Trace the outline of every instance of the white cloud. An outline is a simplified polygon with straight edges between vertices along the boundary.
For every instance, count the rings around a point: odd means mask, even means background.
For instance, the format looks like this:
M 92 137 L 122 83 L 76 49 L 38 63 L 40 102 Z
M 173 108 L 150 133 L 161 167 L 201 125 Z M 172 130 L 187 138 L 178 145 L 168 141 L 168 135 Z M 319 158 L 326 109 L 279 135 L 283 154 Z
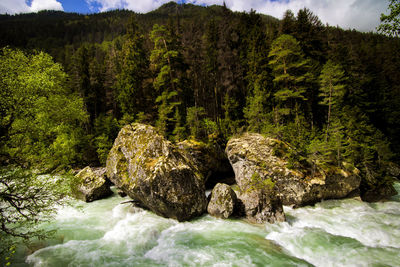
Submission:
M 42 10 L 63 10 L 62 4 L 56 0 L 33 0 L 30 7 L 31 11 L 36 12 Z
M 145 13 L 155 9 L 166 3 L 170 2 L 172 0 L 86 0 L 89 6 L 92 10 L 95 5 L 99 7 L 99 11 L 106 11 L 112 9 L 127 9 L 142 13 Z
M 249 11 L 253 9 L 260 13 L 268 14 L 281 19 L 283 14 L 287 9 L 291 9 L 296 15 L 299 9 L 306 7 L 313 11 L 320 19 L 324 23 L 328 23 L 334 26 L 338 25 L 344 29 L 353 28 L 363 31 L 367 31 L 374 30 L 380 23 L 379 18 L 381 13 L 385 13 L 388 2 L 385 0 L 225 0 L 227 7 L 235 11 Z M 171 0 L 85 0 L 93 11 L 104 11 L 117 8 L 121 9 L 124 8 L 143 13 L 149 12 L 170 1 Z M 23 12 L 34 12 L 45 9 L 63 10 L 62 6 L 60 2 L 56 0 L 33 0 L 29 6 L 25 0 L 0 0 L 0 13 L 6 13 L 13 14 Z M 202 5 L 223 4 L 224 0 L 187 0 L 184 2 Z
M 343 28 L 347 29 L 349 28 L 364 31 L 370 31 L 375 29 L 379 24 L 379 20 L 380 14 L 386 12 L 387 0 L 277 0 L 273 1 L 269 0 L 225 0 L 227 7 L 235 11 L 249 11 L 253 9 L 260 13 L 268 14 L 281 19 L 284 12 L 289 8 L 296 14 L 299 9 L 306 7 L 313 11 L 313 13 L 319 16 L 320 20 L 324 23 L 328 23 L 334 26 L 338 25 Z M 90 3 L 95 3 L 100 4 L 102 11 L 114 8 L 125 8 L 143 13 L 155 9 L 170 0 L 86 0 Z M 186 3 L 190 3 L 202 5 L 223 4 L 224 0 L 186 0 Z
M 0 14 L 4 14 L 5 13 L 10 14 L 23 13 L 32 12 L 36 12 L 42 10 L 63 10 L 62 4 L 56 0 L 32 0 L 30 5 L 24 0 L 1 0 L 0 5 Z
M 349 28 L 364 31 L 370 31 L 380 24 L 380 14 L 386 12 L 388 2 L 385 0 L 281 0 L 277 1 L 265 0 L 225 0 L 227 7 L 235 11 L 249 11 L 253 9 L 260 13 L 268 14 L 281 19 L 284 13 L 288 8 L 296 14 L 298 10 L 306 7 L 313 11 L 313 13 L 317 15 L 323 23 L 328 23 L 334 26 L 338 25 L 343 28 L 347 29 Z M 187 2 L 195 2 L 198 4 L 222 3 L 224 1 L 216 0 L 190 0 Z

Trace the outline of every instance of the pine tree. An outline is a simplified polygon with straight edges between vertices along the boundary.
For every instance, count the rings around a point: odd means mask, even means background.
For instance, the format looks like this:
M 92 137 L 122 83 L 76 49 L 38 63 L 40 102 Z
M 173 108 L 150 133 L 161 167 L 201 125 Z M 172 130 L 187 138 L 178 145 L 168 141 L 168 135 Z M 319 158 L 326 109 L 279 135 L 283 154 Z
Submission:
M 205 66 L 208 77 L 209 87 L 211 92 L 206 96 L 209 100 L 207 105 L 212 111 L 214 121 L 218 122 L 220 118 L 219 114 L 220 106 L 220 91 L 218 66 L 218 45 L 219 41 L 218 28 L 216 24 L 216 21 L 212 19 L 207 26 L 204 41 L 205 50 L 206 62 Z
M 299 117 L 301 104 L 306 100 L 305 95 L 307 81 L 311 78 L 311 74 L 308 72 L 309 66 L 309 60 L 305 59 L 300 47 L 299 42 L 293 37 L 289 35 L 280 35 L 272 44 L 269 54 L 270 59 L 269 64 L 271 66 L 274 78 L 274 82 L 277 88 L 274 97 L 276 104 L 275 108 L 279 122 L 281 116 L 289 118 L 289 121 L 294 119 L 297 126 L 300 127 Z
M 329 60 L 324 66 L 321 73 L 320 78 L 319 76 L 321 87 L 319 96 L 322 98 L 319 104 L 323 105 L 328 106 L 327 122 L 325 138 L 326 142 L 328 139 L 330 129 L 331 117 L 333 116 L 337 116 L 338 109 L 337 108 L 340 103 L 341 103 L 345 93 L 345 86 L 343 82 L 345 81 L 344 72 L 339 64 L 338 65 Z
M 159 105 L 158 112 L 158 117 L 156 125 L 164 135 L 170 135 L 173 130 L 171 124 L 173 120 L 171 116 L 176 106 L 181 105 L 183 99 L 183 77 L 181 48 L 173 29 L 155 24 L 151 33 L 150 37 L 154 44 L 154 48 L 151 53 L 151 62 L 157 73 L 157 77 L 154 79 L 153 86 L 160 94 L 156 101 Z M 180 107 L 178 112 L 182 112 Z
M 226 138 L 227 138 L 234 134 L 238 133 L 239 129 L 240 121 L 238 118 L 239 104 L 234 97 L 230 96 L 227 92 L 224 98 L 224 102 L 222 106 L 222 107 L 224 111 L 224 117 L 222 122 L 223 126 L 223 130 Z
M 174 129 L 172 133 L 173 135 L 173 140 L 176 142 L 182 141 L 186 136 L 184 124 L 182 119 L 183 119 L 179 110 L 179 106 L 176 106 L 173 120 L 174 124 Z
M 171 133 L 173 125 L 171 125 L 171 121 L 173 121 L 172 114 L 176 107 L 180 105 L 180 103 L 178 102 L 173 102 L 173 99 L 175 99 L 177 94 L 176 91 L 169 92 L 164 90 L 158 98 L 157 96 L 156 103 L 158 103 L 158 117 L 156 121 L 156 126 L 159 131 L 162 135 L 167 136 Z
M 286 10 L 280 23 L 279 28 L 279 32 L 282 34 L 291 34 L 293 33 L 295 29 L 295 25 L 296 19 L 292 11 L 290 10 Z
M 247 82 L 247 90 L 246 105 L 243 111 L 244 112 L 244 116 L 247 120 L 249 130 L 253 131 L 260 132 L 265 121 L 266 117 L 266 108 L 267 98 L 270 93 L 267 86 L 269 77 L 268 68 L 268 50 L 265 32 L 261 17 L 253 11 L 248 15 L 243 15 L 245 28 L 243 33 L 247 35 L 244 41 L 247 48 L 247 53 L 244 62 L 247 66 L 246 80 Z
M 266 93 L 257 83 L 252 91 L 249 95 L 247 99 L 247 104 L 244 110 L 244 116 L 247 121 L 248 127 L 250 131 L 260 132 L 266 120 L 266 111 L 264 106 L 265 104 L 265 97 Z
M 203 121 L 206 115 L 206 113 L 203 107 L 191 107 L 187 109 L 187 116 L 186 120 L 188 127 L 189 128 L 191 137 L 195 139 L 201 139 L 205 136 Z
M 137 23 L 135 17 L 131 17 L 128 27 L 121 53 L 122 57 L 121 71 L 117 77 L 117 98 L 123 113 L 133 116 L 144 109 L 145 105 L 146 105 L 143 91 L 144 81 L 148 76 L 148 70 L 149 66 L 144 48 L 144 38 L 140 31 Z

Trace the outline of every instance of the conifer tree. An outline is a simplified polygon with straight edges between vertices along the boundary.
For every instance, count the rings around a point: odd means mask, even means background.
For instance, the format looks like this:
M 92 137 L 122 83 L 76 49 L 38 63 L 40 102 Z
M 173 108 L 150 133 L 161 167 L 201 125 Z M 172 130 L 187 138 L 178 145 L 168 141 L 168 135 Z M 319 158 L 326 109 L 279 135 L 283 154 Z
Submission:
M 144 104 L 145 106 L 143 87 L 144 80 L 148 77 L 148 70 L 149 66 L 144 48 L 144 38 L 140 31 L 137 23 L 135 17 L 131 17 L 128 27 L 121 53 L 122 57 L 121 71 L 117 77 L 117 91 L 118 93 L 117 98 L 123 113 L 133 116 L 137 113 L 143 110 Z
M 256 83 L 253 91 L 248 95 L 247 100 L 247 104 L 244 110 L 244 116 L 247 121 L 248 129 L 252 131 L 259 132 L 261 131 L 262 127 L 266 120 L 266 111 L 264 106 L 265 104 L 265 98 L 266 92 Z
M 344 72 L 341 67 L 341 66 L 336 64 L 329 60 L 324 66 L 321 73 L 320 78 L 319 76 L 321 86 L 319 95 L 321 98 L 320 104 L 323 105 L 328 106 L 327 122 L 325 138 L 327 142 L 329 134 L 331 119 L 332 116 L 337 116 L 338 111 L 337 107 L 341 102 L 345 92 L 344 77 Z
M 295 29 L 295 25 L 296 19 L 292 11 L 290 10 L 286 10 L 281 21 L 279 26 L 279 30 L 281 34 L 291 34 L 293 33 Z
M 261 17 L 253 12 L 246 16 L 246 19 L 245 23 L 246 29 L 244 30 L 247 35 L 245 41 L 247 49 L 247 54 L 245 60 L 245 64 L 247 64 L 247 74 L 246 72 L 247 90 L 246 105 L 243 111 L 244 112 L 244 116 L 247 120 L 249 130 L 259 132 L 261 132 L 262 124 L 265 123 L 266 111 L 265 106 L 270 93 L 267 86 L 269 77 L 268 68 L 268 50 L 266 36 Z
M 173 125 L 170 123 L 173 122 L 172 112 L 175 110 L 176 106 L 180 106 L 180 103 L 173 100 L 176 96 L 177 95 L 176 91 L 169 92 L 167 91 L 163 91 L 160 96 L 157 97 L 156 102 L 157 104 L 158 102 L 158 117 L 156 121 L 156 126 L 162 135 L 167 136 L 171 133 L 171 129 Z
M 151 53 L 151 62 L 157 73 L 156 77 L 154 80 L 153 85 L 160 95 L 155 102 L 159 103 L 158 112 L 158 118 L 156 124 L 162 134 L 169 135 L 173 132 L 171 123 L 173 120 L 172 113 L 176 107 L 182 104 L 183 87 L 182 84 L 182 70 L 180 69 L 182 57 L 177 38 L 172 28 L 168 28 L 154 24 L 150 37 L 154 44 L 154 48 Z M 180 107 L 177 111 L 181 112 Z
M 219 77 L 218 66 L 218 45 L 219 41 L 218 28 L 214 19 L 212 19 L 207 26 L 204 40 L 206 62 L 205 66 L 208 77 L 209 87 L 211 92 L 209 93 L 207 98 L 210 99 L 208 105 L 212 111 L 214 121 L 219 121 L 220 99 L 220 89 L 218 75 Z
M 289 121 L 294 119 L 297 126 L 300 127 L 299 114 L 300 116 L 300 106 L 306 99 L 305 97 L 307 81 L 310 79 L 311 75 L 308 71 L 309 67 L 309 60 L 305 59 L 300 47 L 299 42 L 293 37 L 289 35 L 280 35 L 272 44 L 269 54 L 270 59 L 269 64 L 271 66 L 275 84 L 277 89 L 274 95 L 276 106 L 277 118 L 279 123 L 280 117 L 288 117 Z
M 174 124 L 174 128 L 173 133 L 172 131 L 174 141 L 177 142 L 182 141 L 185 137 L 185 130 L 186 130 L 184 126 L 183 119 L 179 111 L 179 106 L 176 106 L 173 120 Z
M 200 139 L 203 137 L 204 133 L 204 128 L 203 121 L 206 115 L 206 113 L 203 107 L 191 107 L 187 109 L 187 117 L 186 119 L 188 127 L 189 128 L 191 137 L 195 139 Z

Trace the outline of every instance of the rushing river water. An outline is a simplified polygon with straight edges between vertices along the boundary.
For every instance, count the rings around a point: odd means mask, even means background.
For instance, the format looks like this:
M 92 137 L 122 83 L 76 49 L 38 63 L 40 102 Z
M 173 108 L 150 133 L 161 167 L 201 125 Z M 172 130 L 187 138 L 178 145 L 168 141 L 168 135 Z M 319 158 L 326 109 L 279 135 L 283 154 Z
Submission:
M 285 207 L 288 222 L 272 225 L 252 225 L 240 220 L 220 220 L 207 215 L 190 222 L 180 223 L 174 220 L 162 218 L 146 211 L 130 207 L 129 204 L 120 204 L 124 199 L 115 194 L 113 197 L 88 204 L 76 201 L 72 206 L 64 207 L 59 210 L 54 222 L 46 226 L 46 229 L 58 229 L 54 239 L 35 246 L 37 250 L 18 265 L 47 266 L 188 266 L 338 266 L 400 266 L 400 198 L 398 194 L 388 202 L 370 204 L 351 199 L 343 200 L 325 201 L 312 207 L 293 209 Z M 396 190 L 400 193 L 400 183 L 396 183 Z

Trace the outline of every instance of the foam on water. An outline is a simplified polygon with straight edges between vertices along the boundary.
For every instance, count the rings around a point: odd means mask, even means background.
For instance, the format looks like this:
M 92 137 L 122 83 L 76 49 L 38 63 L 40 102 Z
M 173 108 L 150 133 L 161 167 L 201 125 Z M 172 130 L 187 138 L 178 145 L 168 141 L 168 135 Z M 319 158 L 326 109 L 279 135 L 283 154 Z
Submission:
M 354 200 L 325 201 L 314 206 L 297 209 L 285 208 L 288 220 L 284 223 L 261 226 L 252 225 L 240 220 L 220 220 L 207 215 L 190 222 L 179 223 L 175 220 L 162 218 L 150 212 L 132 207 L 128 204 L 118 204 L 126 200 L 115 194 L 113 197 L 91 203 L 75 202 L 73 206 L 60 208 L 54 223 L 43 226 L 47 229 L 57 229 L 57 237 L 45 247 L 28 256 L 26 260 L 27 264 L 34 266 L 189 266 L 322 266 L 396 266 L 400 261 L 400 199 L 398 195 L 390 202 L 370 204 Z M 396 189 L 400 191 L 400 184 L 396 184 Z
M 275 225 L 265 225 L 268 232 L 266 238 L 274 241 L 283 247 L 288 253 L 305 260 L 317 266 L 371 266 L 376 265 L 397 266 L 400 261 L 400 203 L 396 197 L 392 201 L 372 204 L 350 199 L 326 201 L 315 205 L 315 207 L 306 207 L 298 209 L 284 208 L 288 218 L 288 222 Z M 399 188 L 397 183 L 396 188 Z

